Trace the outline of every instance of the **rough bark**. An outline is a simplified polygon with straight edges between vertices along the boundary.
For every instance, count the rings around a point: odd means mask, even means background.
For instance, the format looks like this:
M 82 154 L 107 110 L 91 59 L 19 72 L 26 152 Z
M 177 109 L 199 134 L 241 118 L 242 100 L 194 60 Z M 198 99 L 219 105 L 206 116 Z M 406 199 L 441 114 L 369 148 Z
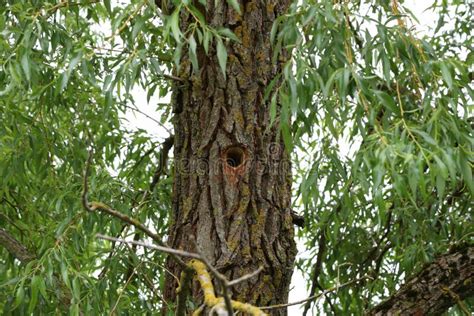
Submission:
M 270 43 L 270 32 L 274 20 L 286 10 L 289 1 L 241 1 L 242 15 L 237 13 L 223 1 L 210 0 L 206 11 L 201 9 L 209 24 L 217 28 L 221 26 L 231 29 L 240 39 L 241 43 L 227 42 L 228 59 L 225 79 L 219 66 L 215 47 L 210 47 L 209 54 L 205 54 L 202 48 L 198 48 L 199 72 L 194 74 L 190 63 L 184 52 L 179 75 L 186 83 L 176 88 L 174 95 L 175 111 L 175 141 L 174 145 L 175 171 L 172 221 L 169 237 L 169 245 L 173 248 L 196 251 L 190 239 L 192 235 L 201 252 L 223 273 L 231 280 L 258 269 L 261 264 L 265 268 L 258 276 L 234 287 L 231 298 L 256 305 L 280 304 L 287 301 L 296 250 L 290 209 L 291 187 L 290 162 L 279 133 L 278 120 L 270 127 L 269 104 L 263 98 L 266 87 L 281 69 L 281 61 L 272 64 L 273 52 Z M 177 282 L 174 277 L 168 276 L 165 285 L 165 300 L 175 302 Z M 175 275 L 180 276 L 180 267 L 170 260 L 166 267 Z M 199 302 L 200 290 L 196 287 L 192 295 Z M 183 25 L 190 19 L 184 12 L 180 17 Z M 283 315 L 287 313 L 284 309 L 273 314 Z
M 372 315 L 440 315 L 450 307 L 456 304 L 462 304 L 461 300 L 474 296 L 474 246 L 464 246 L 438 258 L 433 262 L 425 267 L 413 278 L 408 282 L 396 293 L 387 300 L 374 308 L 367 314 Z
M 8 252 L 12 255 L 17 259 L 23 263 L 27 263 L 34 259 L 35 255 L 30 252 L 26 247 L 17 240 L 4 229 L 0 229 L 0 245 L 6 248 Z

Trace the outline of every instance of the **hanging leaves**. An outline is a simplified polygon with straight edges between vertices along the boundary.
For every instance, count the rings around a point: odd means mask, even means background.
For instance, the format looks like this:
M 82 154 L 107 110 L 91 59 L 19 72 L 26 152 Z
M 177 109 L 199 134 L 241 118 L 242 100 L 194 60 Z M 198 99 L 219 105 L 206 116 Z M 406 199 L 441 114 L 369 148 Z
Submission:
M 95 240 L 97 232 L 110 234 L 131 233 L 119 221 L 93 214 L 84 215 L 80 199 L 84 166 L 90 147 L 94 152 L 89 189 L 94 198 L 112 202 L 119 211 L 154 225 L 161 235 L 166 233 L 171 199 L 172 170 L 140 201 L 161 158 L 158 154 L 175 111 L 167 98 L 173 89 L 187 83 L 180 76 L 184 70 L 198 74 L 201 61 L 213 61 L 226 78 L 230 54 L 245 40 L 239 15 L 256 14 L 238 1 L 213 2 L 171 1 L 166 8 L 158 8 L 155 1 L 134 0 L 123 4 L 111 1 L 43 2 L 45 1 L 6 1 L 0 8 L 0 198 L 2 207 L 0 223 L 33 253 L 35 259 L 21 266 L 1 247 L 0 308 L 6 313 L 29 314 L 108 314 L 117 302 L 115 313 L 148 314 L 161 308 L 160 292 L 165 273 L 161 267 L 165 257 L 153 252 L 132 256 L 126 247 L 111 244 Z M 308 259 L 301 259 L 297 265 L 308 274 L 320 256 L 318 287 L 326 288 L 370 274 L 366 283 L 339 289 L 315 306 L 320 314 L 357 314 L 395 289 L 399 283 L 439 253 L 468 240 L 473 233 L 472 218 L 474 149 L 472 67 L 474 55 L 469 46 L 474 26 L 468 4 L 443 1 L 432 6 L 435 30 L 422 32 L 411 20 L 412 14 L 402 6 L 410 3 L 379 1 L 293 1 L 286 14 L 277 17 L 269 34 L 249 34 L 271 38 L 274 63 L 284 63 L 283 71 L 261 87 L 263 102 L 268 103 L 268 128 L 280 128 L 282 140 L 293 159 L 293 209 L 305 215 L 305 227 L 297 232 L 307 249 Z M 153 134 L 141 129 L 147 114 L 140 113 L 148 101 L 157 112 Z M 211 6 L 222 6 L 228 19 L 218 24 L 208 11 Z M 129 126 L 124 113 L 135 115 L 141 126 L 135 129 Z M 137 277 L 126 285 L 124 277 L 131 266 Z

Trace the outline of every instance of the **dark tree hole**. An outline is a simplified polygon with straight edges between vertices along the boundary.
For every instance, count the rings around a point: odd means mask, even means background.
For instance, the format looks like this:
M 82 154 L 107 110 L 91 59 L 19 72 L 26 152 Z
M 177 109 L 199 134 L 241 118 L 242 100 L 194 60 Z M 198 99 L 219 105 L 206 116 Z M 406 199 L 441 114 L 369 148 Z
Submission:
M 238 147 L 232 147 L 226 150 L 226 162 L 230 167 L 234 167 L 234 168 L 239 166 L 243 163 L 244 157 L 244 151 L 242 148 Z

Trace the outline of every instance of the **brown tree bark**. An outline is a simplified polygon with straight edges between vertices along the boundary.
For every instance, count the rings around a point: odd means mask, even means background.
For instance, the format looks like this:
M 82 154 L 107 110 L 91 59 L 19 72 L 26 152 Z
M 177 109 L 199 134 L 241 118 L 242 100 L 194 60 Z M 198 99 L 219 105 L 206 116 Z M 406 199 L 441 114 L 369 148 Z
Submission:
M 231 298 L 256 305 L 280 304 L 287 301 L 296 250 L 290 210 L 291 188 L 291 174 L 289 158 L 279 134 L 278 120 L 270 127 L 269 104 L 263 97 L 265 88 L 281 69 L 281 60 L 272 64 L 273 51 L 270 42 L 270 33 L 274 20 L 286 10 L 290 1 L 265 0 L 241 1 L 242 15 L 234 11 L 226 2 L 210 0 L 206 10 L 201 7 L 208 23 L 215 28 L 226 27 L 232 30 L 242 42 L 227 42 L 228 57 L 226 79 L 219 67 L 215 46 L 210 47 L 209 53 L 205 54 L 202 47 L 198 47 L 199 72 L 193 73 L 187 54 L 183 52 L 179 76 L 186 81 L 176 89 L 174 94 L 175 112 L 175 141 L 174 146 L 175 168 L 172 222 L 169 235 L 169 245 L 174 248 L 196 252 L 192 239 L 196 242 L 200 251 L 223 273 L 231 280 L 258 269 L 261 264 L 265 268 L 259 275 L 234 287 Z M 177 283 L 175 278 L 167 275 L 164 297 L 167 302 L 175 302 Z M 174 275 L 179 276 L 181 271 L 179 266 L 169 259 L 167 267 Z M 197 286 L 193 291 L 193 296 L 198 302 L 203 293 Z M 193 18 L 181 13 L 181 22 L 184 26 Z M 285 309 L 272 313 L 276 315 L 286 315 Z
M 2 246 L 12 255 L 22 263 L 27 263 L 36 258 L 36 256 L 29 251 L 26 247 L 17 240 L 9 233 L 5 229 L 0 229 L 0 246 Z
M 474 246 L 463 246 L 449 253 L 438 258 L 433 262 L 424 267 L 419 273 L 408 282 L 396 293 L 387 300 L 374 308 L 367 314 L 372 315 L 440 315 L 453 305 L 458 304 L 462 305 L 462 300 L 474 296 Z

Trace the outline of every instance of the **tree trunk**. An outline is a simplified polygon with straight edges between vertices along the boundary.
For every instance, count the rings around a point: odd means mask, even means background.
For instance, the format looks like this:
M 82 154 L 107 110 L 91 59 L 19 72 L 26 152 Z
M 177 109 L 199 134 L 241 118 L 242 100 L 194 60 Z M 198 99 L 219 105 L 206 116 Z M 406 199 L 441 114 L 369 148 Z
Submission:
M 439 258 L 426 266 L 413 278 L 408 282 L 396 293 L 387 300 L 376 307 L 367 314 L 371 315 L 440 315 L 445 312 L 448 308 L 456 304 L 462 305 L 462 300 L 474 295 L 474 246 L 463 246 Z
M 274 20 L 286 10 L 289 1 L 241 1 L 242 15 L 233 10 L 226 1 L 209 0 L 207 10 L 200 9 L 212 27 L 227 27 L 235 33 L 242 43 L 228 42 L 226 46 L 228 54 L 226 79 L 219 66 L 215 46 L 210 47 L 208 55 L 198 46 L 199 73 L 193 73 L 187 53 L 183 52 L 179 76 L 185 80 L 184 84 L 176 88 L 174 95 L 175 113 L 175 141 L 174 146 L 175 168 L 172 222 L 169 235 L 169 245 L 174 248 L 192 251 L 196 251 L 191 238 L 195 240 L 200 251 L 223 273 L 231 280 L 251 272 L 263 266 L 264 270 L 257 276 L 234 287 L 232 298 L 258 306 L 285 303 L 287 299 L 296 251 L 290 210 L 291 188 L 291 174 L 289 158 L 279 134 L 278 119 L 270 126 L 269 103 L 263 100 L 265 88 L 281 69 L 281 61 L 272 64 L 272 49 L 270 43 L 270 32 Z M 167 275 L 164 297 L 167 302 L 175 302 L 177 283 L 174 277 Z M 179 266 L 169 259 L 166 266 L 175 276 L 179 276 L 181 271 Z M 197 287 L 193 289 L 193 296 L 198 304 L 203 292 Z M 181 22 L 184 26 L 193 18 L 181 13 Z M 274 315 L 286 315 L 286 310 L 280 310 Z

